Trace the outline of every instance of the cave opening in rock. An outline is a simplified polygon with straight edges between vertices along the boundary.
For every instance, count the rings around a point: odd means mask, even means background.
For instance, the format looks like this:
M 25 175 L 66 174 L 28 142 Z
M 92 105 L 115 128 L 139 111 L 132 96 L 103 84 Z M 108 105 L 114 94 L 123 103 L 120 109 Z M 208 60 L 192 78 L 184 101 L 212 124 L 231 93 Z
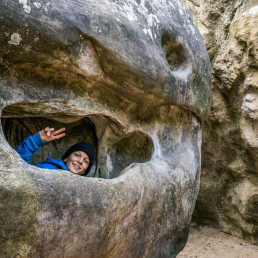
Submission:
M 95 150 L 96 156 L 94 164 L 88 176 L 93 177 L 98 177 L 108 179 L 117 177 L 121 171 L 133 163 L 142 163 L 150 160 L 153 152 L 153 143 L 151 138 L 147 135 L 139 131 L 129 132 L 116 121 L 109 117 L 100 114 L 92 115 L 78 116 L 52 110 L 41 108 L 41 110 L 45 110 L 47 114 L 37 112 L 38 109 L 33 109 L 37 104 L 15 104 L 6 107 L 3 111 L 1 119 L 2 127 L 5 137 L 12 148 L 16 149 L 20 143 L 30 135 L 34 134 L 38 131 L 48 127 L 57 129 L 66 127 L 66 136 L 58 140 L 46 143 L 39 151 L 35 153 L 30 163 L 33 165 L 43 162 L 46 158 L 61 158 L 64 152 L 72 145 L 78 142 L 83 141 L 91 143 Z

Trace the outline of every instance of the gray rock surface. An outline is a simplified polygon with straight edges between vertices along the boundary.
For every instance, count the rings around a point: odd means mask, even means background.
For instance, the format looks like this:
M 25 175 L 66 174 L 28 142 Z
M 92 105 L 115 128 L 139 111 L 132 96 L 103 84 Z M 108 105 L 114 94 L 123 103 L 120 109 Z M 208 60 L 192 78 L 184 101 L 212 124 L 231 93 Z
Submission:
M 39 1 L 33 3 L 29 1 L 1 1 L 0 6 L 0 93 L 1 115 L 0 148 L 0 252 L 6 257 L 175 257 L 185 244 L 188 234 L 189 226 L 199 187 L 201 130 L 201 123 L 208 115 L 211 97 L 211 73 L 209 59 L 200 35 L 181 1 L 107 1 Z M 98 155 L 89 178 L 80 177 L 66 171 L 41 169 L 26 164 L 14 150 L 22 139 L 48 125 L 57 127 L 67 126 L 67 136 L 58 142 L 46 145 L 34 158 L 34 164 L 48 156 L 58 157 L 73 143 L 82 140 L 92 142 Z
M 185 1 L 195 20 L 205 41 L 212 64 L 213 74 L 213 93 L 211 113 L 203 128 L 202 165 L 201 187 L 194 215 L 195 221 L 211 223 L 226 231 L 243 238 L 253 243 L 258 243 L 258 218 L 257 214 L 258 200 L 258 72 L 258 2 L 253 0 L 243 1 L 204 1 Z

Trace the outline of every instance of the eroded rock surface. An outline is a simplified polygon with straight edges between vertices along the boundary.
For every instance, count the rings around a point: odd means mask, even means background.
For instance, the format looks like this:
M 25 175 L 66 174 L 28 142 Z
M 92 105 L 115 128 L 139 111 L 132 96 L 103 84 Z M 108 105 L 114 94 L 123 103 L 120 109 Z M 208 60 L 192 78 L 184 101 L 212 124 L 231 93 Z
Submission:
M 181 1 L 97 1 L 1 1 L 0 6 L 0 79 L 1 128 L 0 135 L 0 228 L 0 253 L 8 257 L 175 257 L 185 244 L 188 234 L 190 222 L 199 186 L 201 130 L 201 123 L 208 115 L 211 97 L 211 73 L 209 59 L 200 35 Z M 96 162 L 89 177 L 80 177 L 66 171 L 41 169 L 26 164 L 14 150 L 21 140 L 45 126 L 46 122 L 55 128 L 67 124 L 67 136 L 61 141 L 46 145 L 34 158 L 35 164 L 49 155 L 57 158 L 73 143 L 83 140 L 93 143 L 97 154 Z
M 258 218 L 257 214 L 258 200 L 258 82 L 258 8 L 257 1 L 201 1 L 185 1 L 195 20 L 205 41 L 211 59 L 213 71 L 213 88 L 212 111 L 204 127 L 203 134 L 201 188 L 194 215 L 195 220 L 216 224 L 224 230 L 244 238 L 253 243 L 258 243 Z

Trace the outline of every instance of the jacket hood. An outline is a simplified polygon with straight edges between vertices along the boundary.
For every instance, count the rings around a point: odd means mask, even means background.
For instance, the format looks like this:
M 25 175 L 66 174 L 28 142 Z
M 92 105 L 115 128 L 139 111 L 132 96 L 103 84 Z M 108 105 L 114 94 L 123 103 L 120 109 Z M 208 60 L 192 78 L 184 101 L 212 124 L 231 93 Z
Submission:
M 56 159 L 48 158 L 42 163 L 40 164 L 51 164 L 57 167 L 57 169 L 61 169 L 69 171 L 66 165 L 65 164 L 62 159 Z

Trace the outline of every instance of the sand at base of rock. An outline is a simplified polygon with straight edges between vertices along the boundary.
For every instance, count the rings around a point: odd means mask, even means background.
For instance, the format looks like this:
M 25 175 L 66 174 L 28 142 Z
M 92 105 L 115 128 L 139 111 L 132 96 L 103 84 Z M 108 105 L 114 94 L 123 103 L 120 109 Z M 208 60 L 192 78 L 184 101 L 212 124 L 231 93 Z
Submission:
M 178 254 L 177 258 L 258 258 L 258 246 L 250 244 L 242 239 L 233 236 L 225 233 L 218 229 L 208 226 L 199 225 L 195 223 L 192 223 L 188 240 L 186 247 Z

